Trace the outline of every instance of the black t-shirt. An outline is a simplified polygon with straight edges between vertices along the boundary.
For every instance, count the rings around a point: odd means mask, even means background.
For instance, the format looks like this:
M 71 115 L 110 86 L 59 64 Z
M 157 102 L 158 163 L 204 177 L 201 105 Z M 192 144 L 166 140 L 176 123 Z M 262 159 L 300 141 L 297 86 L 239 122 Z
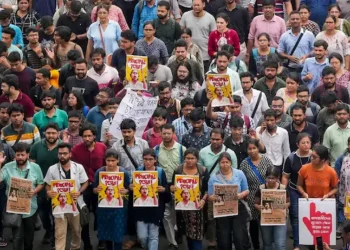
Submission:
M 87 76 L 85 79 L 81 80 L 76 78 L 76 76 L 72 76 L 68 78 L 64 87 L 64 93 L 68 95 L 72 90 L 77 90 L 81 92 L 85 101 L 86 105 L 90 107 L 91 108 L 95 106 L 95 98 L 99 91 L 98 83 L 94 80 L 91 78 Z
M 71 179 L 71 174 L 70 169 L 67 171 L 65 171 L 62 167 L 62 169 L 65 174 L 65 179 Z
M 54 31 L 51 35 L 47 35 L 43 30 L 40 30 L 39 33 L 39 41 L 44 48 L 48 48 L 53 49 L 53 46 L 55 42 L 54 39 Z
M 40 85 L 36 85 L 30 89 L 30 91 L 29 95 L 33 102 L 36 107 L 43 108 L 41 100 L 41 96 L 43 92 L 43 91 Z M 56 87 L 51 86 L 49 90 L 54 92 L 56 97 L 56 101 L 55 105 L 61 106 L 61 95 L 60 90 L 55 88 Z
M 289 156 L 286 160 L 284 165 L 283 172 L 284 173 L 289 175 L 290 184 L 289 185 L 291 188 L 296 189 L 297 182 L 298 178 L 298 173 L 302 166 L 310 162 L 310 157 L 302 157 L 300 158 L 297 154 L 293 153 L 290 153 L 294 155 L 293 156 Z

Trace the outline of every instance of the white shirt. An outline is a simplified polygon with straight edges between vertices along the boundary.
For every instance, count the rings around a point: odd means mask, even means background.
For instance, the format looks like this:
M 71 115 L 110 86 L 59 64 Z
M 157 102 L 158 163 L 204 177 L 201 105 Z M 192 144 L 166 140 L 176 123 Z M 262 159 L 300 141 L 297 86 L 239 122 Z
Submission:
M 260 93 L 262 93 L 261 99 L 259 103 L 259 105 L 256 111 L 255 115 L 253 119 L 255 124 L 258 124 L 259 120 L 262 116 L 264 111 L 265 111 L 270 108 L 269 107 L 267 100 L 266 95 L 260 91 L 252 88 L 252 97 L 250 103 L 249 101 L 244 94 L 242 89 L 235 92 L 234 91 L 234 95 L 236 95 L 240 96 L 242 100 L 242 104 L 241 113 L 247 116 L 251 117 L 257 103 Z
M 231 89 L 232 87 L 232 93 L 234 93 L 234 92 L 242 89 L 241 84 L 240 78 L 238 73 L 233 70 L 229 68 L 228 67 L 226 73 L 221 73 L 224 74 L 228 74 L 230 79 Z M 206 89 L 206 81 L 204 81 L 201 88 Z M 217 68 L 216 66 L 211 72 L 218 73 Z M 209 73 L 208 71 L 207 74 Z
M 105 64 L 105 68 L 101 75 L 97 73 L 96 72 L 93 67 L 88 70 L 87 75 L 88 76 L 96 81 L 98 84 L 99 89 L 113 85 L 117 84 L 117 83 L 119 79 L 119 75 L 118 70 Z
M 154 199 L 150 197 L 148 197 L 144 200 L 141 198 L 136 199 L 136 200 L 134 203 L 135 208 L 137 206 L 155 206 L 154 203 Z
M 195 203 L 193 201 L 189 201 L 186 205 L 183 201 L 181 201 L 177 203 L 176 206 L 176 210 L 197 210 Z
M 83 166 L 82 165 L 72 161 L 70 161 L 71 166 L 70 167 L 70 175 L 71 179 L 76 181 L 76 188 L 78 192 L 81 188 L 81 184 L 86 182 L 88 181 L 88 177 Z M 43 181 L 49 185 L 52 180 L 60 180 L 65 179 L 65 174 L 61 166 L 61 164 L 57 163 L 57 164 L 50 166 L 46 175 Z M 80 207 L 81 208 L 86 205 L 84 202 L 82 194 L 81 196 L 77 199 L 77 203 Z M 61 218 L 64 216 L 62 215 L 55 215 L 55 217 Z M 78 214 L 79 212 L 78 211 L 74 214 Z
M 266 150 L 266 154 L 265 155 L 272 161 L 273 165 L 277 166 L 281 166 L 285 163 L 284 162 L 288 157 L 290 153 L 290 150 L 288 133 L 284 128 L 278 127 L 275 133 L 276 134 L 271 135 L 271 134 L 267 132 L 267 128 L 261 135 L 260 132 L 261 127 L 259 126 L 256 130 L 257 135 L 261 141 L 265 146 Z

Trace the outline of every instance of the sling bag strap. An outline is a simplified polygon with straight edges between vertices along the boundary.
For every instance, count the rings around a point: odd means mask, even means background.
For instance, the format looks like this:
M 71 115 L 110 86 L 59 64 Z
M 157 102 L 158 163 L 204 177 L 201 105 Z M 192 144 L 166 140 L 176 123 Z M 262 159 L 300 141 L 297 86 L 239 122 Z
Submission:
M 17 145 L 22 136 L 24 131 L 23 132 L 24 128 L 23 128 L 18 132 L 18 136 L 13 146 L 12 147 L 16 145 L 16 143 Z
M 122 144 L 124 145 L 122 146 L 129 159 L 134 166 L 136 170 L 138 167 L 135 161 L 132 157 L 129 151 L 126 146 L 126 144 Z
M 293 53 L 294 53 L 296 49 L 299 44 L 299 43 L 302 38 L 304 34 L 304 30 L 303 29 L 297 41 L 291 51 L 289 55 L 293 55 Z M 288 58 L 286 65 L 288 66 L 289 65 L 289 61 L 290 61 Z
M 211 168 L 209 172 L 209 175 L 211 175 L 211 174 L 214 170 L 219 160 L 219 156 L 218 158 L 215 162 Z M 228 147 L 225 147 L 225 153 L 227 151 Z
M 254 108 L 253 112 L 251 116 L 251 117 L 253 120 L 256 113 L 258 107 L 262 97 L 262 92 L 259 93 L 261 94 L 259 94 L 257 102 Z

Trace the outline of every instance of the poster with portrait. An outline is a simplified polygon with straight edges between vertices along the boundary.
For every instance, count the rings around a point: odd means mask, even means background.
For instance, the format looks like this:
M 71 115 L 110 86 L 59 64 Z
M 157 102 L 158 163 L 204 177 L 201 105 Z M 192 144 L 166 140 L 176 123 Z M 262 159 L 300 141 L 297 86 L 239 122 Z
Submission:
M 124 88 L 129 88 L 135 90 L 147 90 L 147 82 L 148 62 L 148 58 L 144 56 L 141 56 L 127 55 L 126 62 L 126 73 L 125 78 L 128 83 L 126 84 Z
M 208 74 L 207 77 L 206 81 L 207 91 L 208 95 L 211 97 L 212 103 L 212 107 L 226 106 L 231 105 L 233 104 L 232 91 L 231 83 L 230 82 L 230 78 L 228 74 Z
M 100 172 L 99 175 L 99 185 L 102 186 L 102 190 L 99 192 L 98 197 L 98 207 L 117 208 L 123 207 L 123 199 L 122 195 L 119 190 L 124 187 L 124 173 L 122 172 Z
M 231 216 L 238 215 L 238 196 L 237 198 L 238 190 L 238 185 L 214 185 L 214 193 L 218 198 L 218 199 L 214 201 L 213 205 L 214 207 L 213 208 L 214 218 Z
M 158 207 L 158 172 L 156 171 L 134 171 L 133 174 L 133 182 L 134 186 L 133 191 L 133 206 L 136 207 Z
M 176 175 L 175 178 L 175 188 L 176 188 L 174 196 L 175 196 L 175 210 L 199 210 L 198 205 L 199 205 L 200 197 L 199 180 L 199 176 L 191 175 Z
M 52 210 L 53 215 L 56 215 L 68 213 L 77 213 L 78 211 L 76 202 L 72 199 L 71 193 L 76 191 L 76 184 L 75 180 L 67 179 L 63 180 L 54 180 L 50 182 L 51 190 L 57 193 L 56 197 L 52 198 Z
M 10 213 L 21 214 L 26 214 L 26 215 L 30 214 L 31 208 L 31 199 L 28 193 L 32 188 L 33 184 L 31 180 L 13 177 L 11 177 L 10 182 L 8 193 L 6 212 Z
M 284 225 L 286 224 L 286 190 L 272 190 L 265 189 L 261 190 L 261 204 L 263 207 L 261 213 L 261 226 Z
M 324 199 L 322 202 L 320 198 L 309 198 L 308 200 L 304 198 L 299 198 L 298 210 L 299 214 L 299 243 L 302 245 L 316 245 L 316 237 L 322 237 L 322 241 L 330 245 L 336 245 L 336 231 L 337 227 L 336 216 L 336 199 Z

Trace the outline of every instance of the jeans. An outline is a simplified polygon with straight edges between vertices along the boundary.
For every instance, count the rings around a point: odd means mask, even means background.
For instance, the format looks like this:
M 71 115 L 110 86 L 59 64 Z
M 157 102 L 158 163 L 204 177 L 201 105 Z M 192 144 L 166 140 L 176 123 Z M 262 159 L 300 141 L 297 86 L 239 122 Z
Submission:
M 286 241 L 287 225 L 283 225 L 279 226 L 261 226 L 262 237 L 263 241 L 263 249 L 266 250 L 273 250 L 272 245 L 274 241 L 275 249 L 278 250 L 285 250 L 286 248 Z
M 188 237 L 187 236 L 187 241 L 188 249 L 191 250 L 202 250 L 203 248 L 202 244 L 202 240 L 195 240 Z
M 145 223 L 141 221 L 137 221 L 137 234 L 139 239 L 144 247 L 149 250 L 158 250 L 159 236 L 159 227 L 156 225 L 152 223 Z
M 3 229 L 2 220 L 2 216 L 5 206 L 7 198 L 5 192 L 5 190 L 7 189 L 3 188 L 1 189 L 0 190 L 0 238 L 4 237 L 3 236 Z
M 289 188 L 288 189 L 290 197 L 290 206 L 289 211 L 290 221 L 292 228 L 293 235 L 294 241 L 294 248 L 300 247 L 299 246 L 299 234 L 298 207 L 299 198 L 301 198 L 301 197 L 300 193 L 296 190 Z
M 37 214 L 36 212 L 35 214 L 30 217 L 26 218 L 22 218 L 21 224 L 20 227 L 16 228 L 12 228 L 13 242 L 13 250 L 22 250 L 24 245 L 24 250 L 32 250 L 33 248 L 33 244 L 35 227 L 34 227 Z
M 232 250 L 232 239 L 233 237 L 233 242 L 235 246 L 235 250 L 245 250 L 250 249 L 250 245 L 247 226 L 246 225 L 248 214 L 245 207 L 242 203 L 239 203 L 238 215 L 234 216 L 224 217 L 220 218 L 216 218 L 216 231 L 217 245 L 217 249 L 222 250 Z

